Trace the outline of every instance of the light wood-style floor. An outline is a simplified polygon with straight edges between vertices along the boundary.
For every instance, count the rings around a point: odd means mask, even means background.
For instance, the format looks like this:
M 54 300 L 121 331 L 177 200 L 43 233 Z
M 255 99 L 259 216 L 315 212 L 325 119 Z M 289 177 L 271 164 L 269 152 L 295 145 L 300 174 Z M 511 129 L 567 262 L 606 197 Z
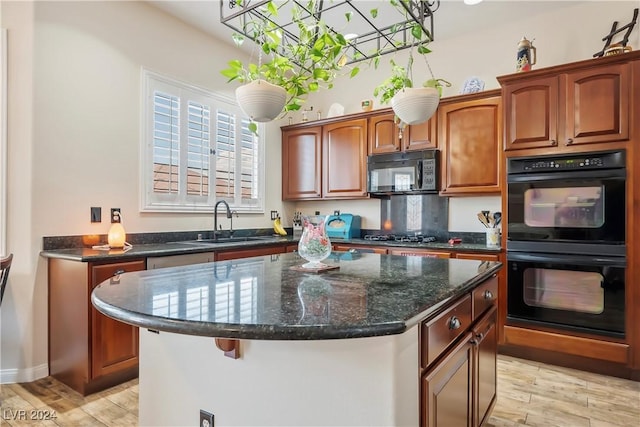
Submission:
M 486 427 L 522 426 L 567 427 L 640 427 L 640 383 L 503 356 L 498 357 L 498 400 L 491 417 Z M 138 426 L 138 381 L 134 380 L 85 398 L 50 377 L 30 383 L 4 385 L 0 386 L 1 410 L 0 424 L 14 426 Z M 32 418 L 55 415 L 57 419 L 40 421 Z

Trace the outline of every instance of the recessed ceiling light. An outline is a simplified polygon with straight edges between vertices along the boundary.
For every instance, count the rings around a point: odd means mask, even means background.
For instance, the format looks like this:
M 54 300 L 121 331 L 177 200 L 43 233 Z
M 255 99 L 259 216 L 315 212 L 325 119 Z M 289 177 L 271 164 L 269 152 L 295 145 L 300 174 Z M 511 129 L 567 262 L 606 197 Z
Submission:
M 358 36 L 358 34 L 352 33 L 348 33 L 343 35 L 346 40 L 351 40 L 357 38 Z
M 464 3 L 467 5 L 475 5 L 483 1 L 481 0 L 464 0 Z

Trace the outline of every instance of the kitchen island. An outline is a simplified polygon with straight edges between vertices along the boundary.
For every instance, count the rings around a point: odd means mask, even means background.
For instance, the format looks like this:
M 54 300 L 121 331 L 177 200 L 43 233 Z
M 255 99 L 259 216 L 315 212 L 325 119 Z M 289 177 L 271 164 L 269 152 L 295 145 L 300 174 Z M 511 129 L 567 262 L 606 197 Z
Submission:
M 436 381 L 443 366 L 453 366 L 452 377 L 460 379 L 456 372 L 466 371 L 468 380 L 458 403 L 466 391 L 468 405 L 454 405 L 459 417 L 480 423 L 486 414 L 477 417 L 476 373 L 475 350 L 471 329 L 492 313 L 495 320 L 496 275 L 501 263 L 370 254 L 333 255 L 326 263 L 338 268 L 319 273 L 296 270 L 304 261 L 293 253 L 129 273 L 114 277 L 100 284 L 92 293 L 92 302 L 100 312 L 117 320 L 148 329 L 140 334 L 140 385 L 139 418 L 141 425 L 196 425 L 200 408 L 215 414 L 215 425 L 360 425 L 438 425 L 429 421 L 430 396 L 453 390 Z M 495 343 L 493 339 L 493 379 L 495 391 Z M 467 353 L 468 362 L 451 364 Z

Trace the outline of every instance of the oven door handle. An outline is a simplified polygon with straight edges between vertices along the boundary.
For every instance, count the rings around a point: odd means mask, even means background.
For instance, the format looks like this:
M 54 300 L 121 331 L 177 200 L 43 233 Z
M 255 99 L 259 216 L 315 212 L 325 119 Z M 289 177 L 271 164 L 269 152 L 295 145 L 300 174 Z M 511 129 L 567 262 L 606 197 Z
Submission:
M 583 170 L 556 172 L 540 173 L 526 173 L 512 174 L 508 175 L 508 183 L 539 181 L 586 179 L 626 179 L 626 170 L 622 168 L 619 169 L 595 170 Z
M 507 261 L 536 262 L 542 262 L 566 264 L 589 265 L 626 267 L 626 257 L 620 257 L 593 256 L 575 255 L 549 254 L 513 252 L 507 252 Z

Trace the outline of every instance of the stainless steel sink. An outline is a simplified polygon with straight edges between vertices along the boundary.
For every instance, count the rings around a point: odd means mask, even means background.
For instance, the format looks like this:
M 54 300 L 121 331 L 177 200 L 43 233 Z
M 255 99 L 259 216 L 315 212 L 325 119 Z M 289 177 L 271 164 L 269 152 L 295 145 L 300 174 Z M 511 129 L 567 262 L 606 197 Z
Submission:
M 226 243 L 248 242 L 253 241 L 263 241 L 274 240 L 277 238 L 270 236 L 247 236 L 245 237 L 222 237 L 215 239 L 205 239 L 184 241 L 174 242 L 175 243 L 183 244 L 206 245 L 216 245 Z

